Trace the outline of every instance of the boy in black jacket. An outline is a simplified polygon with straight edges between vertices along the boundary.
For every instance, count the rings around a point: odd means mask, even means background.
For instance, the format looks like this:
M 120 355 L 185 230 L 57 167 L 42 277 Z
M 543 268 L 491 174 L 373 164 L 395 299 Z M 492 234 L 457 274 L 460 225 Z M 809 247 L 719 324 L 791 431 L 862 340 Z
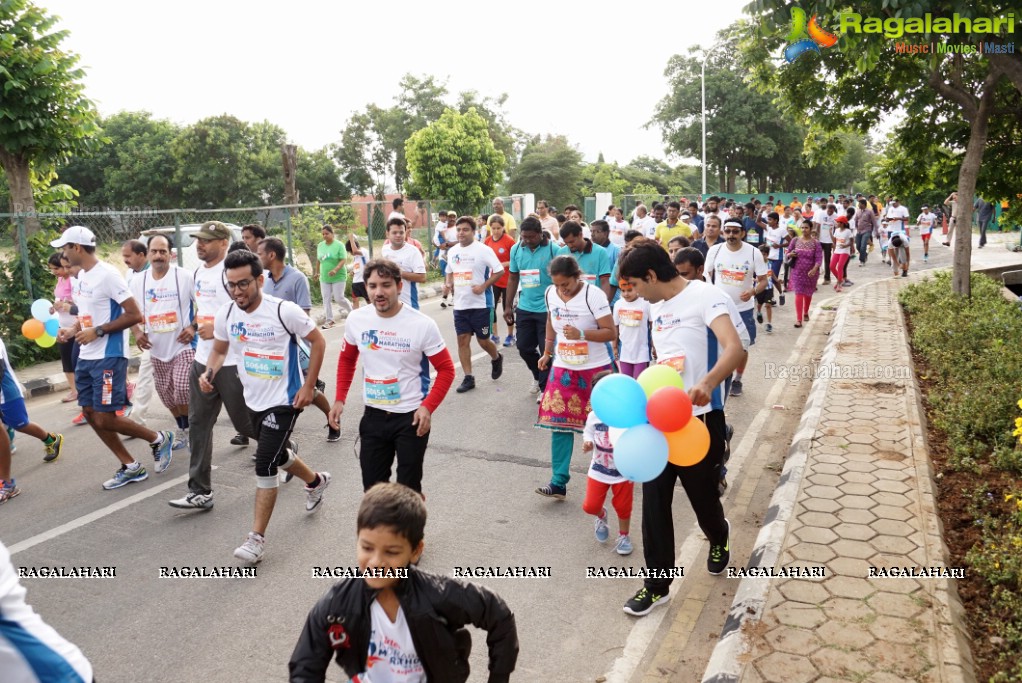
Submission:
M 321 682 L 333 656 L 353 683 L 374 679 L 374 670 L 388 669 L 391 680 L 462 683 L 468 679 L 471 637 L 464 627 L 468 622 L 488 632 L 489 683 L 509 682 L 519 650 L 514 615 L 501 598 L 483 587 L 419 571 L 412 565 L 422 555 L 426 509 L 420 494 L 397 483 L 379 483 L 364 495 L 357 517 L 359 571 L 406 576 L 402 578 L 369 576 L 337 582 L 311 611 L 289 663 L 291 683 Z

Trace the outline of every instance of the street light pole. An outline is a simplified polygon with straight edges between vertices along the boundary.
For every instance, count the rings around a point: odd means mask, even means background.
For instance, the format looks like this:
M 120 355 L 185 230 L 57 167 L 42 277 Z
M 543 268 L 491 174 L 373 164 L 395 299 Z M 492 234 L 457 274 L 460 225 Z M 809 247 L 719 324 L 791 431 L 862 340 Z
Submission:
M 721 44 L 717 43 L 708 50 L 704 51 L 701 70 L 701 101 L 702 123 L 702 161 L 701 165 L 702 173 L 702 193 L 704 202 L 707 193 L 706 170 L 706 115 L 705 92 L 705 68 L 709 55 Z

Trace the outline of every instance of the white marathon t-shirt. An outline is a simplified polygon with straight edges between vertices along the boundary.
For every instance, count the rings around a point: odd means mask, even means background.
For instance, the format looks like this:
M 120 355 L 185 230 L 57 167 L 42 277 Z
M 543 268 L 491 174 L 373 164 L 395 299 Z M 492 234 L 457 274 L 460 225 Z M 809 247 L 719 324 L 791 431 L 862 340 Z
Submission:
M 629 224 L 625 221 L 618 222 L 615 220 L 608 221 L 609 231 L 609 239 L 612 244 L 622 248 L 625 246 L 625 234 L 630 228 Z
M 492 289 L 488 288 L 481 294 L 475 294 L 471 291 L 473 286 L 482 284 L 494 274 L 504 270 L 494 251 L 477 240 L 465 248 L 460 243 L 449 249 L 447 257 L 447 272 L 452 274 L 454 289 L 454 310 L 484 309 L 493 307 Z
M 209 268 L 204 263 L 193 272 L 193 297 L 195 305 L 195 321 L 197 326 L 213 325 L 217 312 L 232 301 L 226 288 L 224 276 L 224 260 Z M 206 365 L 214 343 L 212 339 L 204 340 L 196 333 L 196 340 L 195 362 Z M 236 365 L 233 349 L 228 352 L 223 365 L 228 366 Z
M 819 241 L 823 244 L 832 244 L 833 242 L 831 231 L 836 226 L 836 218 L 838 214 L 830 214 L 825 211 L 820 211 L 821 216 L 819 223 L 820 227 L 819 232 Z
M 852 229 L 845 227 L 836 230 L 834 234 L 835 242 L 834 254 L 850 254 L 851 246 L 853 239 Z
M 919 229 L 920 235 L 931 235 L 936 218 L 935 214 L 926 212 L 919 215 L 916 221 Z
M 646 237 L 651 239 L 655 237 L 657 223 L 651 215 L 647 214 L 644 218 L 636 218 L 633 223 L 632 229 L 639 231 Z
M 774 244 L 780 245 L 787 236 L 787 228 L 779 224 L 777 228 L 768 228 L 765 233 L 765 239 L 770 247 L 769 260 L 778 260 L 782 258 L 780 247 L 775 247 Z
M 167 363 L 182 352 L 194 345 L 176 341 L 184 325 L 190 325 L 192 321 L 191 294 L 193 287 L 192 272 L 171 264 L 166 275 L 158 281 L 151 268 L 135 276 L 129 286 L 143 316 L 143 326 L 151 344 L 151 357 Z
M 908 226 L 908 222 L 910 215 L 907 207 L 900 204 L 896 207 L 892 206 L 887 207 L 886 216 L 890 233 L 901 232 L 908 234 L 909 230 Z
M 650 306 L 648 301 L 641 297 L 637 297 L 634 302 L 629 302 L 622 298 L 618 299 L 613 308 L 613 314 L 614 322 L 618 327 L 620 351 L 619 357 L 622 362 L 637 364 L 650 362 L 651 358 L 649 343 L 649 332 Z
M 120 317 L 124 311 L 121 304 L 131 297 L 127 284 L 116 268 L 100 260 L 90 271 L 82 269 L 79 275 L 75 300 L 78 306 L 78 319 L 83 330 L 98 327 Z M 122 331 L 110 333 L 87 344 L 81 345 L 79 359 L 84 360 L 98 360 L 106 358 L 128 357 L 128 338 L 129 332 L 127 328 Z
M 549 286 L 545 293 L 545 300 L 556 336 L 556 347 L 553 362 L 553 366 L 573 370 L 582 370 L 602 367 L 609 365 L 611 361 L 606 342 L 591 342 L 583 340 L 571 340 L 564 338 L 563 330 L 569 324 L 583 332 L 598 330 L 598 318 L 613 315 L 606 294 L 598 287 L 584 283 L 579 293 L 566 303 L 558 296 L 555 285 Z
M 343 345 L 356 345 L 362 358 L 363 372 L 363 400 L 365 405 L 393 413 L 407 413 L 415 411 L 423 402 L 422 356 L 434 356 L 446 347 L 435 321 L 408 305 L 404 305 L 395 316 L 387 318 L 380 316 L 373 306 L 363 306 L 353 311 L 345 321 Z
M 755 289 L 757 277 L 768 273 L 768 268 L 759 249 L 744 243 L 736 253 L 729 250 L 725 242 L 710 248 L 707 254 L 705 271 L 715 286 L 728 294 L 732 299 L 740 312 L 751 310 L 755 307 L 755 296 L 751 297 L 746 301 L 741 301 L 741 294 L 745 291 Z
M 292 342 L 291 334 L 304 339 L 317 325 L 297 304 L 264 294 L 259 305 L 253 312 L 246 312 L 235 304 L 221 308 L 215 316 L 214 335 L 216 340 L 229 342 L 233 348 L 246 404 L 250 410 L 258 412 L 281 406 L 290 406 L 304 381 L 298 357 L 298 346 Z
M 364 271 L 367 261 L 365 255 L 354 255 L 351 265 L 352 279 L 352 283 L 364 283 Z
M 416 652 L 414 644 L 403 609 L 399 607 L 395 622 L 391 622 L 384 609 L 375 599 L 370 607 L 371 625 L 366 670 L 351 679 L 360 683 L 425 683 L 427 679 L 420 655 Z
M 731 318 L 728 310 L 727 295 L 716 287 L 699 281 L 690 281 L 684 290 L 673 298 L 651 304 L 652 328 L 652 339 L 658 355 L 658 363 L 671 366 L 682 375 L 686 391 L 699 382 L 716 362 L 720 354 L 720 343 L 710 346 L 711 332 L 709 325 L 720 316 Z M 722 386 L 713 387 L 713 395 L 710 402 L 703 406 L 693 406 L 693 415 L 701 415 L 710 412 L 715 404 L 723 406 L 723 395 Z
M 400 250 L 395 250 L 389 243 L 384 245 L 382 251 L 382 258 L 396 262 L 402 272 L 421 273 L 426 273 L 425 264 L 421 252 L 409 242 L 406 242 Z M 400 300 L 416 309 L 419 309 L 418 294 L 418 283 L 403 279 Z

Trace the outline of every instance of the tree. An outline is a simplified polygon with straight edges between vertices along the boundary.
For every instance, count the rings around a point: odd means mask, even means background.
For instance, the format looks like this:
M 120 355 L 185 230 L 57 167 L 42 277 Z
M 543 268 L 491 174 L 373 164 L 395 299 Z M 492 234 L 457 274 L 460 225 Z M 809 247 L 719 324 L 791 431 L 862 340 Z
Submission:
M 0 0 L 0 161 L 9 185 L 11 212 L 32 214 L 35 210 L 32 181 L 33 168 L 40 173 L 66 161 L 71 155 L 87 151 L 100 143 L 95 106 L 84 95 L 83 70 L 78 67 L 79 56 L 60 47 L 69 32 L 54 29 L 58 19 L 26 0 Z M 31 216 L 26 223 L 26 230 L 31 234 L 41 229 L 38 220 Z
M 473 108 L 464 114 L 449 109 L 445 111 L 439 120 L 416 132 L 406 141 L 406 155 L 412 179 L 417 187 L 428 196 L 450 200 L 459 213 L 473 213 L 492 193 L 503 172 L 506 160 L 503 154 L 496 149 L 490 138 L 487 123 Z
M 508 94 L 502 93 L 498 98 L 484 97 L 480 100 L 478 91 L 471 90 L 460 93 L 457 108 L 461 113 L 466 113 L 470 108 L 475 108 L 477 112 L 487 123 L 494 146 L 505 156 L 509 173 L 514 171 L 516 165 L 520 155 L 528 141 L 528 136 L 522 131 L 514 127 L 507 122 L 505 113 L 503 108 L 508 98 Z
M 507 187 L 510 193 L 534 193 L 537 199 L 543 199 L 555 206 L 564 206 L 578 200 L 582 174 L 582 155 L 564 136 L 548 136 L 542 141 L 539 136 L 534 137 L 524 148 L 520 161 L 511 172 Z
M 992 115 L 1020 118 L 1022 110 L 1006 98 L 1009 88 L 1000 85 L 1006 79 L 1016 91 L 1022 91 L 1022 58 L 1018 53 L 999 55 L 938 52 L 925 57 L 894 54 L 894 41 L 878 34 L 843 32 L 834 46 L 780 67 L 776 63 L 793 20 L 786 0 L 759 0 L 749 7 L 759 21 L 742 45 L 743 60 L 752 75 L 765 87 L 780 88 L 789 95 L 782 104 L 791 110 L 807 112 L 812 125 L 829 131 L 848 124 L 864 133 L 887 113 L 903 107 L 910 118 L 932 122 L 919 142 L 931 151 L 950 142 L 961 144 L 961 140 L 940 139 L 939 134 L 949 132 L 945 124 L 964 123 L 970 132 L 963 148 L 953 148 L 962 159 L 957 182 L 958 200 L 963 218 L 961 228 L 971 234 L 968 217 L 989 136 Z M 938 0 L 928 3 L 911 3 L 894 0 L 865 0 L 854 5 L 861 17 L 919 19 L 927 12 L 936 17 L 1000 17 L 1006 6 L 992 0 L 979 0 L 966 4 L 951 0 Z M 956 240 L 952 286 L 957 295 L 970 295 L 971 238 Z M 837 0 L 820 0 L 814 10 L 821 26 L 837 26 L 839 15 L 848 5 Z M 939 34 L 907 34 L 898 39 L 900 43 L 946 46 L 955 39 Z M 1002 25 L 1000 34 L 971 33 L 969 40 L 1004 44 L 1012 39 Z
M 586 197 L 593 196 L 597 193 L 611 193 L 614 197 L 619 197 L 627 192 L 630 185 L 622 176 L 616 164 L 599 163 L 587 165 L 582 173 L 583 179 L 583 185 L 581 189 L 581 194 Z
M 299 147 L 298 151 L 297 182 L 301 202 L 336 202 L 349 201 L 352 195 L 350 188 L 344 183 L 340 176 L 340 170 L 334 160 L 332 151 L 328 146 L 311 152 Z

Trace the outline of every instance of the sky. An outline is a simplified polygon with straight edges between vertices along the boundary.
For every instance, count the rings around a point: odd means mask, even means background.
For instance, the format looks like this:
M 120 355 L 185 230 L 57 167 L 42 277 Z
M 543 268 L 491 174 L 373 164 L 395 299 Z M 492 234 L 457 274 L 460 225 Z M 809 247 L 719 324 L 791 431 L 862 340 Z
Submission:
M 399 0 L 384 3 L 356 2 L 184 0 L 160 3 L 119 0 L 34 0 L 62 20 L 59 25 L 71 32 L 64 45 L 81 56 L 87 93 L 104 116 L 123 110 L 145 110 L 183 125 L 225 112 L 247 121 L 267 120 L 284 128 L 295 143 L 312 150 L 337 141 L 348 118 L 371 102 L 384 107 L 393 106 L 400 78 L 407 73 L 446 80 L 452 103 L 457 92 L 475 89 L 484 97 L 507 93 L 507 121 L 530 134 L 563 134 L 592 162 L 602 151 L 607 161 L 625 164 L 641 154 L 680 163 L 682 159 L 665 154 L 658 128 L 644 129 L 668 85 L 663 73 L 670 57 L 698 43 L 709 47 L 716 32 L 741 17 L 748 0 L 685 3 L 645 0 L 599 8 L 593 3 L 527 0 L 501 5 L 436 0 L 430 3 Z

